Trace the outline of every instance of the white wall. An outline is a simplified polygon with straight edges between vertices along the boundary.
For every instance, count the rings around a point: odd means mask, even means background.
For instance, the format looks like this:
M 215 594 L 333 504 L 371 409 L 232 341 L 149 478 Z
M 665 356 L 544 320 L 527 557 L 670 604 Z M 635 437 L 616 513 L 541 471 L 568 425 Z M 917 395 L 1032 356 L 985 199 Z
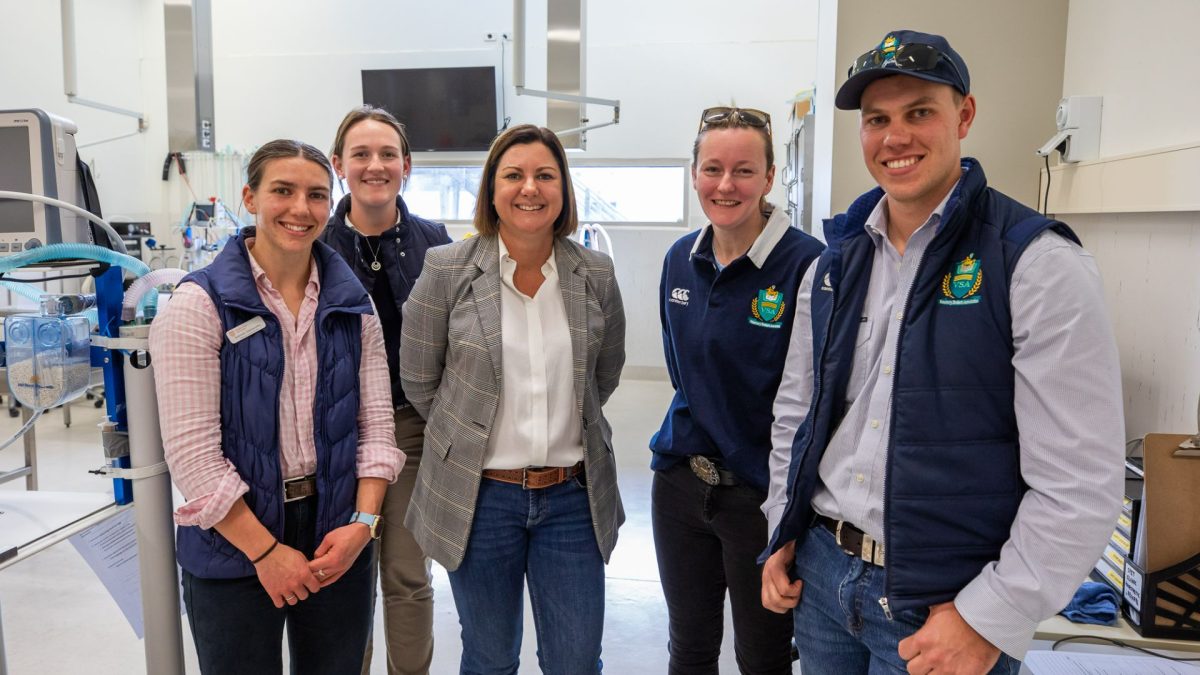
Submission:
M 149 130 L 132 137 L 81 149 L 79 155 L 92 165 L 105 217 L 121 216 L 139 220 L 161 220 L 163 185 L 160 179 L 162 161 L 167 151 L 163 12 L 162 3 L 148 0 L 106 0 L 102 2 L 76 2 L 78 97 L 114 106 L 142 111 L 149 117 Z M 78 123 L 77 143 L 81 145 L 137 131 L 135 119 L 68 103 L 63 89 L 63 61 L 59 1 L 0 0 L 0 109 L 42 108 Z
M 339 3 L 308 0 L 217 0 L 212 4 L 216 148 L 247 151 L 274 137 L 294 136 L 326 149 L 344 112 L 361 101 L 360 69 L 505 63 L 506 112 L 516 122 L 545 122 L 545 102 L 539 98 L 517 97 L 511 87 L 511 45 L 484 41 L 485 33 L 512 33 L 512 3 L 504 0 L 458 0 L 442 3 L 407 0 L 349 0 Z M 786 130 L 790 97 L 814 81 L 817 1 L 744 0 L 734 5 L 716 0 L 592 0 L 587 3 L 587 94 L 622 101 L 621 124 L 589 133 L 588 151 L 572 157 L 652 159 L 689 158 L 701 109 L 731 102 L 770 111 L 777 129 Z M 140 136 L 82 151 L 94 164 L 105 212 L 151 220 L 160 240 L 174 242 L 173 226 L 188 200 L 174 175 L 169 184 L 161 182 L 161 165 L 167 152 L 162 0 L 77 1 L 81 95 L 114 105 L 149 111 L 150 129 Z M 58 1 L 0 0 L 0 108 L 41 107 L 79 122 L 81 144 L 133 130 L 133 120 L 66 104 L 62 89 L 61 33 Z M 637 228 L 616 233 L 618 273 L 630 318 L 628 364 L 643 373 L 663 366 L 655 300 L 662 255 L 683 229 Z M 545 88 L 545 0 L 529 0 L 527 11 L 527 87 Z M 689 228 L 705 222 L 694 195 L 689 197 Z M 588 112 L 594 122 L 610 117 L 609 109 L 593 105 Z M 777 156 L 782 162 L 786 132 L 777 132 Z M 784 194 L 778 180 L 772 200 L 781 203 Z M 480 154 L 464 155 L 464 159 L 481 162 Z
M 1195 112 L 1200 108 L 1200 89 L 1195 67 L 1195 28 L 1200 25 L 1200 3 L 1187 0 L 1151 0 L 1135 3 L 1112 0 L 1072 0 L 1070 5 L 1063 87 L 1063 95 L 1104 95 L 1100 153 L 1101 158 L 1179 144 L 1200 141 L 1200 126 Z M 1119 44 L 1129 49 L 1120 54 L 1110 51 Z
M 1196 409 L 1200 383 L 1200 212 L 1071 215 L 1068 219 L 1097 260 L 1105 280 L 1106 297 L 1116 330 L 1122 364 L 1127 434 L 1132 439 L 1149 432 L 1196 433 Z M 1200 140 L 1200 123 L 1195 114 L 1200 102 L 1192 56 L 1195 26 L 1200 24 L 1200 3 L 1154 0 L 1133 5 L 1113 0 L 1072 0 L 1069 10 L 1063 95 L 1094 94 L 1104 95 L 1100 158 Z M 1118 42 L 1131 48 L 1122 58 L 1104 51 Z
M 512 32 L 511 3 L 491 0 L 465 0 L 452 5 L 404 0 L 397 2 L 307 3 L 301 12 L 291 0 L 258 0 L 254 2 L 216 2 L 214 8 L 214 70 L 218 147 L 248 148 L 280 135 L 290 134 L 326 148 L 338 121 L 348 108 L 361 103 L 360 69 L 501 63 L 501 44 L 483 40 L 486 33 Z M 770 112 L 776 127 L 786 131 L 790 97 L 811 84 L 816 66 L 816 0 L 782 3 L 765 0 L 745 0 L 732 12 L 728 4 L 712 0 L 686 1 L 593 0 L 587 3 L 587 94 L 621 101 L 621 124 L 589 133 L 586 158 L 688 158 L 702 108 L 733 102 Z M 526 86 L 545 88 L 545 1 L 528 0 Z M 514 122 L 545 122 L 545 100 L 519 96 L 508 86 L 504 106 Z M 609 107 L 589 106 L 589 116 L 594 123 L 612 118 Z M 283 14 L 287 17 L 288 31 L 263 31 Z M 505 45 L 506 82 L 511 82 L 512 43 Z M 697 202 L 691 200 L 691 226 L 704 223 Z M 782 162 L 786 132 L 777 133 L 776 155 Z M 783 188 L 777 184 L 772 200 L 783 200 Z
M 226 1 L 214 3 L 214 70 L 218 147 L 249 148 L 275 136 L 292 135 L 326 148 L 344 111 L 361 102 L 360 69 L 505 63 L 505 82 L 512 83 L 512 46 L 484 41 L 485 33 L 512 32 L 511 2 L 464 0 L 456 3 L 400 2 L 303 3 L 300 11 L 295 0 Z M 732 102 L 769 111 L 777 129 L 786 130 L 791 96 L 811 84 L 815 68 L 816 0 L 782 3 L 765 0 L 746 0 L 735 7 L 712 0 L 593 0 L 587 3 L 587 94 L 621 100 L 621 124 L 589 133 L 587 151 L 571 157 L 646 159 L 689 158 L 701 109 Z M 640 227 L 613 231 L 618 275 L 629 318 L 627 361 L 631 374 L 662 373 L 664 365 L 657 315 L 657 289 L 662 257 L 683 229 Z M 526 86 L 545 88 L 545 1 L 528 0 Z M 516 122 L 545 123 L 545 101 L 516 95 L 510 85 L 505 96 L 506 113 Z M 694 195 L 689 195 L 688 227 L 703 225 L 704 216 Z M 592 105 L 587 113 L 594 122 L 611 118 L 611 110 Z M 786 131 L 777 132 L 776 156 L 782 161 Z M 781 204 L 784 192 L 778 181 L 772 199 Z M 282 23 L 285 16 L 287 30 L 264 30 L 264 26 Z M 481 161 L 481 154 L 463 155 L 468 161 Z

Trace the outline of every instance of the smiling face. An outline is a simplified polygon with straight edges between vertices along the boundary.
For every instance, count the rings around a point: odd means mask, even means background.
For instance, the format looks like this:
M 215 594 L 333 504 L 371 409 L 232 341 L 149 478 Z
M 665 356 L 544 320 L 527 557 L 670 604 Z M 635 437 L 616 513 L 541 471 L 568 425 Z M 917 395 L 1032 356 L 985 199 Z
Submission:
M 402 142 L 394 127 L 376 120 L 368 118 L 355 124 L 346 132 L 341 154 L 333 156 L 333 165 L 339 176 L 345 179 L 354 204 L 372 208 L 380 208 L 394 203 L 403 181 L 411 169 L 411 159 L 404 156 Z
M 975 98 L 970 95 L 959 98 L 950 86 L 903 75 L 897 75 L 873 81 L 864 91 L 861 100 L 860 137 L 864 160 L 871 175 L 887 194 L 890 204 L 926 213 L 932 212 L 961 176 L 961 140 L 966 137 L 975 115 Z
M 330 176 L 324 166 L 303 157 L 285 157 L 271 160 L 265 164 L 257 188 L 243 187 L 243 198 L 246 209 L 255 216 L 256 228 L 255 251 L 275 256 L 288 256 L 310 253 L 314 241 L 324 229 L 329 214 L 330 200 Z
M 748 128 L 718 128 L 706 131 L 699 143 L 697 156 L 692 168 L 692 180 L 704 213 L 713 226 L 719 230 L 731 231 L 749 227 L 756 229 L 762 226 L 761 201 L 770 191 L 773 183 L 774 167 L 767 165 L 765 146 L 766 139 L 760 131 Z
M 499 231 L 507 240 L 512 237 L 553 239 L 555 223 L 563 209 L 563 178 L 558 163 L 549 148 L 540 142 L 512 145 L 499 159 L 495 175 L 492 202 L 499 219 Z

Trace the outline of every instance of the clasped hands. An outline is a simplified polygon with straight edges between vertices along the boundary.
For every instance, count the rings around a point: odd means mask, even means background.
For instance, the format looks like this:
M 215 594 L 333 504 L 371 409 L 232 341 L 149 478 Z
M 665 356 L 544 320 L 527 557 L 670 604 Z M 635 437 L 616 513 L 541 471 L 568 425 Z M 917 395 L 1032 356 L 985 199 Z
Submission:
M 314 558 L 310 561 L 299 551 L 281 543 L 268 555 L 256 564 L 255 568 L 259 581 L 277 608 L 296 604 L 339 580 L 356 560 L 370 540 L 370 530 L 358 522 L 333 529 L 324 538 L 314 553 Z

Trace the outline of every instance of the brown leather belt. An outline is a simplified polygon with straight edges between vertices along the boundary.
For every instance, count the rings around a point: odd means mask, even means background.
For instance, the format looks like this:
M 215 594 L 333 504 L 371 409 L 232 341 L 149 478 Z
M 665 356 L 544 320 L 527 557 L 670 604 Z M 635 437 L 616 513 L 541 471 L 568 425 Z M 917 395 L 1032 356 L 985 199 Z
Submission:
M 284 502 L 290 502 L 306 498 L 317 494 L 315 474 L 304 477 L 284 480 Z
M 815 522 L 833 533 L 840 549 L 848 555 L 860 558 L 869 563 L 880 566 L 885 566 L 885 554 L 884 545 L 876 541 L 869 535 L 848 522 L 835 520 L 826 516 L 816 515 Z
M 507 483 L 520 485 L 525 489 L 542 489 L 562 483 L 584 472 L 584 463 L 581 461 L 570 467 L 554 467 L 511 469 L 488 469 L 483 471 L 483 477 Z

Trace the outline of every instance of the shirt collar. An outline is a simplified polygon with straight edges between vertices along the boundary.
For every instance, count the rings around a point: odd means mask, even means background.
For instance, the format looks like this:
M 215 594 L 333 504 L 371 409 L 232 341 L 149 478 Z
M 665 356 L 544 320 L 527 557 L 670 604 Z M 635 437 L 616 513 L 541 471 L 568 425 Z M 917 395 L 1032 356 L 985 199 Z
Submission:
M 515 260 L 510 257 L 508 249 L 504 242 L 503 237 L 496 235 L 498 245 L 499 259 L 503 276 L 511 281 L 512 276 L 515 271 L 517 264 Z M 543 274 L 546 278 L 550 278 L 551 274 L 557 275 L 557 268 L 555 252 L 553 246 L 551 252 L 546 262 L 542 265 L 541 270 Z
M 763 267 L 774 248 L 784 236 L 790 226 L 789 218 L 785 212 L 768 203 L 766 208 L 763 212 L 767 217 L 767 221 L 763 229 L 745 255 L 759 268 Z M 712 228 L 711 223 L 706 223 L 702 228 L 694 244 L 689 257 L 693 257 L 703 248 L 711 250 L 710 232 Z
M 249 262 L 254 280 L 259 287 L 275 290 L 264 270 L 257 261 L 253 253 L 253 247 L 256 237 L 247 237 L 244 241 L 248 255 Z M 306 296 L 311 295 L 319 295 L 320 287 L 318 268 L 315 255 L 311 255 L 310 260 L 310 272 L 309 279 L 305 292 Z
M 347 212 L 344 219 L 347 226 L 354 232 L 363 236 L 369 236 L 361 232 L 353 223 L 350 216 L 350 212 Z M 400 225 L 402 221 L 403 215 L 398 208 L 396 221 L 393 227 Z
M 887 237 L 888 224 L 886 207 L 888 198 L 886 192 L 876 205 L 864 223 L 864 228 L 873 240 L 876 246 L 880 246 Z M 953 187 L 949 190 L 924 223 L 914 231 L 914 235 L 928 227 L 932 227 L 935 231 L 940 229 L 944 212 L 950 198 L 954 193 L 958 183 L 957 181 Z

